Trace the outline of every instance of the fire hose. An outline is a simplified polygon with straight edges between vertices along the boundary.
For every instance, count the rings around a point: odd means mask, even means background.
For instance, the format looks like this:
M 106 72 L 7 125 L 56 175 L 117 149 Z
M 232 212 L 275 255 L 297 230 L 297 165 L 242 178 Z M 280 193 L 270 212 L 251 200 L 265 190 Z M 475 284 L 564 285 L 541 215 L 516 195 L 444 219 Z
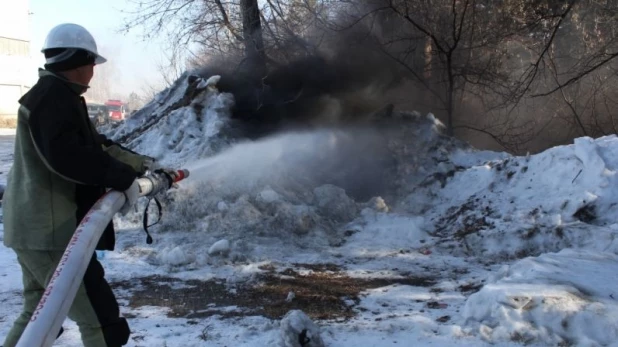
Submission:
M 98 200 L 84 217 L 78 226 L 56 268 L 28 324 L 16 346 L 21 347 L 47 347 L 53 344 L 73 302 L 88 265 L 94 253 L 97 244 L 103 232 L 113 217 L 125 203 L 126 198 L 122 192 L 110 190 Z M 151 197 L 167 190 L 174 184 L 189 176 L 188 170 L 177 170 L 179 171 L 152 172 L 138 179 L 140 190 L 140 196 Z

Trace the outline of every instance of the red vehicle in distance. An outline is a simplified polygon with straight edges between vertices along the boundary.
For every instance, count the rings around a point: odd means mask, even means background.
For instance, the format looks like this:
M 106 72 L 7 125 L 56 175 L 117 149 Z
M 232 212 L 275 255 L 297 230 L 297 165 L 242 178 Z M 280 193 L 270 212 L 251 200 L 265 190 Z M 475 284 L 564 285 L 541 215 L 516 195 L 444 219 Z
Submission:
M 122 101 L 118 100 L 108 100 L 105 104 L 109 111 L 109 120 L 113 122 L 121 122 L 125 120 L 127 115 L 127 110 L 126 106 Z

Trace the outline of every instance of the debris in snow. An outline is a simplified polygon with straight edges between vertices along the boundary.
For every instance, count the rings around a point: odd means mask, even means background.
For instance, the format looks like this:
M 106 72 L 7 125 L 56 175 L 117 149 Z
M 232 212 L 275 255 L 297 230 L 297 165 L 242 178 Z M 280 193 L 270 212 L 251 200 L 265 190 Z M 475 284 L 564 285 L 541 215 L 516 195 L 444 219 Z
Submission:
M 349 228 L 341 225 L 364 217 L 360 213 L 361 209 L 369 209 L 378 213 L 389 212 L 397 208 L 398 199 L 410 192 L 411 188 L 448 157 L 449 149 L 466 147 L 461 143 L 441 136 L 431 120 L 417 113 L 409 116 L 396 111 L 389 119 L 372 120 L 380 124 L 351 129 L 327 129 L 287 133 L 251 141 L 239 137 L 230 118 L 233 96 L 210 89 L 201 90 L 207 78 L 185 75 L 162 96 L 161 107 L 149 106 L 150 114 L 141 113 L 133 121 L 129 120 L 106 134 L 117 140 L 125 139 L 131 149 L 157 158 L 163 166 L 186 167 L 193 173 L 177 190 L 167 195 L 172 202 L 167 204 L 161 227 L 164 231 L 187 230 L 204 230 L 196 237 L 206 239 L 190 246 L 195 254 L 207 253 L 198 249 L 222 236 L 238 245 L 249 236 L 271 236 L 316 247 L 341 244 Z M 444 149 L 436 159 L 427 148 L 434 146 Z M 260 256 L 249 247 L 241 253 L 250 258 Z
M 427 307 L 430 309 L 444 309 L 448 307 L 448 304 L 444 303 L 440 303 L 435 301 L 431 301 L 427 303 Z
M 214 255 L 218 254 L 221 255 L 225 255 L 229 253 L 230 249 L 230 244 L 228 240 L 224 239 L 220 240 L 215 243 L 209 248 L 208 253 L 210 255 Z
M 303 312 L 299 310 L 295 310 L 288 312 L 280 322 L 280 347 L 321 347 L 325 346 L 320 334 L 320 328 Z

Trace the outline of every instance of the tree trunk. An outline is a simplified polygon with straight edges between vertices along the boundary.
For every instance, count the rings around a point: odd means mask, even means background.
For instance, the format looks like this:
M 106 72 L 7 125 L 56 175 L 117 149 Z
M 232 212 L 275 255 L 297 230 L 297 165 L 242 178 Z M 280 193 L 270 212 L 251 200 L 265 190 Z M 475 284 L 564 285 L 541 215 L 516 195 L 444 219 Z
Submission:
M 263 78 L 266 74 L 266 59 L 263 40 L 260 13 L 257 0 L 240 0 L 240 5 L 242 17 L 243 31 L 243 37 L 245 48 L 246 62 L 244 65 L 248 73 L 258 79 Z
M 446 106 L 447 112 L 447 134 L 450 136 L 454 136 L 454 108 L 455 80 L 454 80 L 452 60 L 452 51 L 447 54 L 447 63 L 446 65 L 448 77 L 447 93 L 446 98 L 447 102 Z

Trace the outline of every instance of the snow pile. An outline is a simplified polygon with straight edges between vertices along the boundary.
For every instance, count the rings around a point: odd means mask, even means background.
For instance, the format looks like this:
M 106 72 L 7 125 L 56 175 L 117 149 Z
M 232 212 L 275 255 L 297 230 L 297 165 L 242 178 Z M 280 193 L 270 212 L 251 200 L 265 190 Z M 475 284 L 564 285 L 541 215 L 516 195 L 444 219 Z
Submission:
M 427 253 L 427 245 L 435 242 L 430 234 L 421 228 L 426 220 L 419 216 L 409 216 L 394 214 L 387 214 L 375 209 L 375 207 L 365 207 L 361 213 L 361 216 L 348 226 L 345 242 L 341 247 L 340 252 L 348 252 L 358 257 L 368 258 L 377 257 L 383 257 L 395 253 L 402 252 L 405 254 L 415 250 L 415 253 Z
M 220 76 L 213 76 L 206 80 L 199 77 L 185 73 L 175 84 L 156 96 L 153 100 L 120 125 L 109 125 L 101 129 L 102 132 L 136 151 L 154 157 L 163 166 L 174 167 L 191 160 L 212 155 L 228 145 L 228 137 L 223 135 L 225 131 L 229 131 L 229 116 L 234 100 L 231 94 L 221 93 L 215 88 Z
M 426 227 L 442 240 L 441 245 L 453 251 L 471 255 L 517 258 L 560 250 L 567 247 L 581 247 L 614 252 L 618 251 L 616 219 L 618 215 L 618 182 L 616 176 L 618 165 L 618 139 L 614 135 L 594 140 L 586 137 L 576 139 L 574 145 L 556 147 L 536 155 L 517 157 L 505 157 L 483 163 L 474 163 L 465 157 L 470 155 L 456 150 L 451 157 L 453 162 L 467 162 L 474 165 L 467 167 L 457 166 L 444 181 L 435 179 L 409 196 L 405 204 L 408 211 L 430 214 L 434 220 Z
M 185 265 L 191 263 L 194 259 L 191 254 L 187 254 L 183 249 L 183 248 L 179 246 L 164 248 L 159 257 L 162 262 L 168 264 L 175 266 L 181 265 Z
M 600 254 L 590 251 L 564 250 L 558 253 L 546 254 L 536 258 L 527 258 L 505 268 L 490 281 L 481 291 L 470 296 L 465 306 L 464 315 L 471 325 L 475 326 L 481 336 L 489 342 L 514 341 L 524 343 L 528 343 L 541 341 L 545 344 L 559 345 L 604 346 L 615 346 L 618 339 L 618 275 L 618 256 L 606 253 Z
M 230 245 L 228 240 L 223 239 L 214 243 L 209 249 L 208 252 L 209 255 L 219 254 L 222 255 L 226 255 L 230 250 Z
M 228 255 L 235 256 L 239 241 L 253 235 L 261 237 L 285 237 L 292 243 L 318 247 L 341 245 L 367 222 L 361 211 L 369 206 L 390 216 L 396 213 L 404 219 L 422 217 L 425 224 L 420 232 L 428 235 L 437 246 L 455 254 L 489 256 L 499 259 L 510 259 L 556 251 L 569 247 L 590 247 L 600 250 L 617 251 L 618 247 L 614 223 L 618 205 L 614 170 L 616 137 L 596 139 L 580 138 L 571 146 L 561 146 L 533 156 L 514 157 L 504 153 L 479 151 L 443 134 L 443 126 L 430 114 L 424 117 L 416 113 L 393 113 L 362 126 L 289 132 L 257 140 L 243 139 L 234 132 L 234 123 L 230 118 L 234 96 L 216 91 L 217 76 L 206 79 L 187 74 L 123 125 L 109 132 L 115 139 L 125 141 L 133 150 L 156 157 L 162 165 L 189 168 L 191 175 L 178 191 L 167 196 L 162 231 L 193 231 L 205 237 L 198 245 L 206 247 L 223 238 L 230 241 Z M 378 198 L 384 206 L 375 206 Z
M 160 230 L 172 232 L 191 231 L 196 242 L 185 246 L 195 253 L 208 253 L 201 249 L 222 238 L 229 240 L 231 259 L 252 259 L 253 249 L 240 245 L 258 243 L 256 237 L 275 238 L 307 248 L 321 248 L 341 245 L 359 226 L 371 211 L 385 213 L 412 182 L 418 182 L 425 178 L 425 171 L 435 171 L 440 162 L 423 149 L 429 141 L 439 141 L 436 133 L 427 132 L 417 138 L 409 137 L 412 132 L 422 133 L 423 125 L 434 124 L 420 117 L 395 131 L 390 128 L 382 133 L 365 129 L 325 129 L 308 132 L 287 133 L 256 141 L 241 141 L 211 157 L 185 164 L 191 172 L 189 179 L 181 185 L 180 189 L 167 195 L 164 200 L 166 212 Z M 419 161 L 422 165 L 413 164 L 400 160 L 395 142 L 404 142 L 406 137 L 409 144 L 418 144 L 407 151 L 406 156 L 412 156 L 414 151 L 426 153 L 427 159 Z
M 250 246 L 259 243 L 258 239 L 262 237 L 264 243 L 271 243 L 265 239 L 281 239 L 286 242 L 302 244 L 306 247 L 328 247 L 340 242 L 345 235 L 345 222 L 349 222 L 356 217 L 361 206 L 348 197 L 342 189 L 331 185 L 322 185 L 311 191 L 296 192 L 291 188 L 287 188 L 266 186 L 242 193 L 222 187 L 215 187 L 198 183 L 194 185 L 186 185 L 170 195 L 165 207 L 168 218 L 164 218 L 159 232 L 190 232 L 192 241 L 182 245 L 186 253 L 220 255 L 239 260 L 261 255 Z M 222 244 L 213 242 L 226 238 Z
M 289 175 L 296 165 L 311 172 L 294 172 L 303 186 L 305 179 L 333 184 L 345 189 L 348 195 L 366 200 L 374 196 L 363 190 L 368 183 L 376 191 L 384 193 L 397 191 L 390 202 L 436 171 L 444 173 L 451 169 L 447 154 L 455 148 L 470 148 L 461 142 L 443 135 L 444 126 L 430 113 L 425 118 L 416 112 L 396 112 L 376 113 L 372 121 L 360 124 L 287 133 L 255 142 L 243 137 L 240 121 L 230 119 L 235 102 L 233 95 L 219 92 L 216 86 L 220 76 L 204 78 L 186 72 L 173 85 L 156 96 L 152 101 L 123 123 L 106 126 L 100 130 L 113 139 L 136 151 L 156 158 L 162 166 L 176 167 L 183 166 L 203 171 L 202 175 L 237 175 L 223 179 L 234 181 L 240 191 L 259 183 L 255 180 L 269 168 L 268 174 Z M 243 182 L 236 179 L 249 177 L 250 182 Z M 231 169 L 245 169 L 241 174 Z M 208 161 L 198 161 L 208 157 Z M 309 189 L 316 188 L 311 183 Z M 256 172 L 248 175 L 249 170 Z
M 325 345 L 320 335 L 320 328 L 305 314 L 299 310 L 292 310 L 283 317 L 280 323 L 280 347 L 324 347 Z
M 307 248 L 320 248 L 339 246 L 362 225 L 368 211 L 385 212 L 430 173 L 449 171 L 448 154 L 455 148 L 467 148 L 462 143 L 442 135 L 443 125 L 430 114 L 426 117 L 416 113 L 392 113 L 361 125 L 289 132 L 257 140 L 242 139 L 233 131 L 234 123 L 230 118 L 234 97 L 216 90 L 217 75 L 208 79 L 187 75 L 116 129 L 107 129 L 108 135 L 138 152 L 155 157 L 163 166 L 184 167 L 191 171 L 191 176 L 176 190 L 163 197 L 165 213 L 158 232 L 174 232 L 179 238 L 148 258 L 152 263 L 176 266 L 211 261 L 210 247 L 222 238 L 228 241 L 225 252 L 215 254 L 234 260 L 251 259 L 260 252 L 250 245 L 261 242 L 256 238 L 278 239 Z M 128 216 L 118 223 L 126 227 L 139 225 L 140 215 Z

